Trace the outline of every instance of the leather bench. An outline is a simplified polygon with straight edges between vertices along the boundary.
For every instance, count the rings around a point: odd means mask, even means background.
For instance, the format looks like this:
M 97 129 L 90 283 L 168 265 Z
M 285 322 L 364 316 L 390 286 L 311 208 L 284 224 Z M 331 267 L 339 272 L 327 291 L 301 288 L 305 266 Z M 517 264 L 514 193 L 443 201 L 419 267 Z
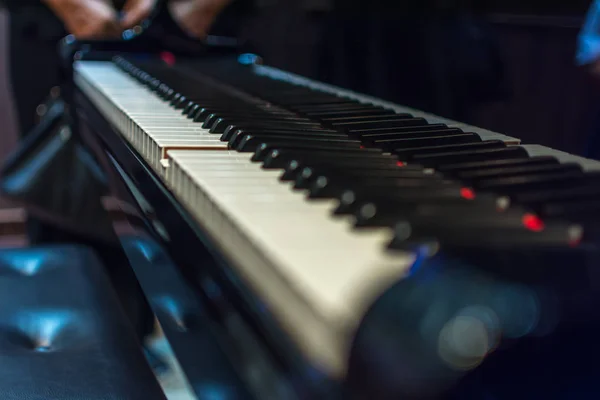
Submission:
M 62 245 L 34 248 L 8 249 L 0 250 L 0 398 L 4 400 L 131 400 L 143 400 L 166 399 L 159 384 L 145 359 L 139 342 L 98 259 L 92 250 L 81 246 Z

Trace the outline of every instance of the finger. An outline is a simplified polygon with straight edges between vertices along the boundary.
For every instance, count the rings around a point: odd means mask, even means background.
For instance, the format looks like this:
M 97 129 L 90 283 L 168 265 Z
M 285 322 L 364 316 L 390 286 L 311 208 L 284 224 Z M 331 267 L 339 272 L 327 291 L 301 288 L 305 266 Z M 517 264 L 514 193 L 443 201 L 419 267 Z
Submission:
M 169 5 L 169 10 L 173 18 L 184 32 L 189 36 L 196 39 L 202 39 L 207 35 L 208 27 L 212 18 L 207 10 L 206 5 L 193 0 L 191 1 L 182 1 L 178 2 L 172 1 Z
M 153 10 L 156 4 L 156 0 L 128 0 L 125 5 L 123 9 L 123 15 L 121 21 L 121 27 L 125 29 L 131 28 L 145 19 L 149 17 Z
M 107 19 L 99 20 L 88 21 L 86 25 L 81 25 L 72 32 L 77 39 L 92 40 L 96 40 L 117 39 L 121 34 L 120 25 L 115 20 Z

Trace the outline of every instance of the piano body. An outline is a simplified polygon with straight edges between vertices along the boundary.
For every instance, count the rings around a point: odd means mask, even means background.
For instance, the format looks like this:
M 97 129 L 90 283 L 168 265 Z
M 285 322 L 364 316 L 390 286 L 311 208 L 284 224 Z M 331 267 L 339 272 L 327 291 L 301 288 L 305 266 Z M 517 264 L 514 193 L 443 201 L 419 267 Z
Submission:
M 209 56 L 202 59 L 175 59 L 125 54 L 98 61 L 84 57 L 74 63 L 72 105 L 77 115 L 76 129 L 105 170 L 119 199 L 136 209 L 146 231 L 172 261 L 172 267 L 163 271 L 182 286 L 163 286 L 146 271 L 135 271 L 160 321 L 182 367 L 199 398 L 259 398 L 264 399 L 369 398 L 577 398 L 593 394 L 591 384 L 598 375 L 595 345 L 597 334 L 595 269 L 597 262 L 596 222 L 600 214 L 600 163 L 536 145 L 522 145 L 518 139 L 452 121 L 309 80 L 257 63 L 255 56 Z

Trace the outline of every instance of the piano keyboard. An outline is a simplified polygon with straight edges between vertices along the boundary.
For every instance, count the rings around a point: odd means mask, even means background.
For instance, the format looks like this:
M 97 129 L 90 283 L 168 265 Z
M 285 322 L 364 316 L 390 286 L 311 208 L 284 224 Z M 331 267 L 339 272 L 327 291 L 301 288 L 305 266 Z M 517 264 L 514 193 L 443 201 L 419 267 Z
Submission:
M 113 62 L 77 62 L 75 83 L 148 163 L 220 247 L 311 363 L 332 378 L 342 378 L 346 371 L 351 342 L 356 329 L 369 307 L 385 290 L 409 273 L 420 250 L 434 251 L 439 246 L 530 246 L 573 247 L 585 240 L 586 227 L 600 215 L 600 163 L 539 146 L 518 146 L 518 139 L 475 128 L 312 82 L 265 66 L 225 68 L 220 63 L 170 67 L 155 63 L 143 63 L 138 67 L 119 57 Z

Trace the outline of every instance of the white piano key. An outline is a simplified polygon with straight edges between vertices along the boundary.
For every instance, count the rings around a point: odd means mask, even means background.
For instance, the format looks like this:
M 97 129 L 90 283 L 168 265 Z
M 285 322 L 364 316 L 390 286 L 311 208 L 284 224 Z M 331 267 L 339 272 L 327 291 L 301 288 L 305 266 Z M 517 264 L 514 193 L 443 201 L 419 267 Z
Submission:
M 169 149 L 222 150 L 227 149 L 227 143 L 221 142 L 219 134 L 211 134 L 198 123 L 193 122 L 146 87 L 124 73 L 111 63 L 103 62 L 84 62 L 76 64 L 76 83 L 87 96 L 120 131 L 120 132 L 150 165 L 162 173 Z
M 240 273 L 261 296 L 289 333 L 315 364 L 333 376 L 342 377 L 346 366 L 349 341 L 362 316 L 376 296 L 397 280 L 402 278 L 414 259 L 412 255 L 387 254 L 384 247 L 389 237 L 389 232 L 383 229 L 364 232 L 355 231 L 347 221 L 331 217 L 332 201 L 315 202 L 306 200 L 300 193 L 292 191 L 290 185 L 278 181 L 280 171 L 263 171 L 259 164 L 250 162 L 248 155 L 233 152 L 201 153 L 176 150 L 169 153 L 171 165 L 167 180 L 174 191 L 229 256 Z

